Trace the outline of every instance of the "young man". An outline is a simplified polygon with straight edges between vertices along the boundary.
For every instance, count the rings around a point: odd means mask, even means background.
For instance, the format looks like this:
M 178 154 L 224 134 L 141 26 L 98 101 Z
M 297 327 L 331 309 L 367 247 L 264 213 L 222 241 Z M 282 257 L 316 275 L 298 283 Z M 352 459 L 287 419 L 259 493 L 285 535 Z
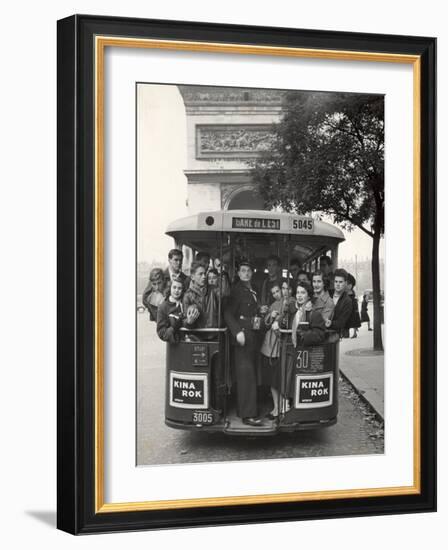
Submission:
M 171 249 L 168 254 L 168 268 L 163 272 L 166 287 L 168 288 L 170 284 L 173 280 L 180 280 L 183 284 L 188 286 L 187 279 L 189 278 L 180 270 L 182 269 L 183 255 L 182 251 L 178 249 Z
M 195 260 L 194 261 L 199 263 L 204 267 L 206 274 L 210 266 L 210 261 L 211 257 L 209 253 L 207 252 L 198 252 L 195 256 Z
M 149 318 L 152 322 L 157 320 L 157 311 L 158 307 L 163 301 L 165 297 L 165 291 L 166 289 L 163 271 L 161 268 L 154 268 L 150 271 L 148 283 L 142 295 L 142 302 L 149 312 Z
M 218 271 L 214 268 L 212 268 L 208 270 L 207 275 L 207 282 L 208 286 L 218 288 L 219 286 L 219 275 Z
M 193 262 L 190 271 L 190 284 L 183 298 L 183 307 L 185 316 L 184 325 L 189 328 L 209 328 L 218 327 L 219 293 L 217 289 L 212 287 L 208 287 L 206 283 L 206 271 L 203 265 L 198 262 Z
M 346 290 L 346 285 L 348 274 L 346 270 L 342 269 L 336 269 L 334 273 L 334 286 L 333 301 L 335 305 L 332 319 L 328 319 L 325 323 L 326 327 L 339 332 L 341 336 L 352 313 L 353 303 Z
M 257 363 L 260 344 L 260 332 L 257 328 L 259 324 L 260 303 L 256 292 L 253 288 L 251 282 L 253 274 L 252 264 L 245 260 L 240 262 L 238 269 L 239 280 L 233 285 L 224 307 L 224 318 L 233 337 L 235 369 L 237 389 L 238 414 L 246 425 L 258 426 L 263 423 L 258 416 L 257 389 Z
M 328 256 L 324 255 L 319 258 L 319 266 L 320 270 L 329 281 L 328 285 L 328 289 L 331 293 L 334 288 L 333 260 Z
M 292 277 L 295 282 L 297 280 L 297 276 L 300 270 L 301 270 L 301 266 L 300 261 L 296 258 L 294 258 L 290 260 L 289 271 Z
M 297 285 L 298 283 L 302 283 L 304 282 L 308 284 L 311 284 L 311 277 L 309 273 L 303 270 L 299 270 L 299 271 L 297 275 Z
M 295 296 L 296 287 L 297 287 L 299 273 L 302 272 L 301 265 L 300 261 L 296 258 L 292 258 L 290 262 L 289 267 L 289 274 L 290 272 L 292 291 Z
M 225 269 L 225 265 L 222 265 L 219 258 L 215 258 L 213 263 L 214 267 L 208 271 L 210 272 L 208 273 L 217 271 L 218 277 L 216 285 L 218 289 L 220 288 L 222 296 L 227 296 L 229 293 L 231 284 L 229 275 Z

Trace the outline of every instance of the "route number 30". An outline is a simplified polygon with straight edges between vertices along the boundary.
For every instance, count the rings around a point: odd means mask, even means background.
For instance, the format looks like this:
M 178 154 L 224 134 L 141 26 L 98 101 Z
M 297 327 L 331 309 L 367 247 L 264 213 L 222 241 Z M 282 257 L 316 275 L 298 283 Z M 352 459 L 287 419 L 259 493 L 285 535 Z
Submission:
M 296 365 L 298 369 L 307 369 L 309 364 L 309 352 L 306 350 L 299 350 L 297 356 L 297 358 Z

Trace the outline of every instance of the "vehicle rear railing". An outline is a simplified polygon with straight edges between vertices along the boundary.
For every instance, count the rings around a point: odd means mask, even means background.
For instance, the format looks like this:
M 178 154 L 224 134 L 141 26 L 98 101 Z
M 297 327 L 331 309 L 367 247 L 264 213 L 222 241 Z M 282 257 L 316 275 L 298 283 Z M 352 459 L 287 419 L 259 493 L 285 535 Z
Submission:
M 321 343 L 324 344 L 333 344 L 339 341 L 340 340 L 340 336 L 339 332 L 334 330 L 329 329 L 325 329 L 325 340 Z M 291 338 L 292 330 L 293 329 L 279 329 L 280 334 L 285 335 L 286 338 Z
M 186 332 L 203 333 L 223 333 L 228 331 L 228 327 L 218 328 L 195 328 L 181 327 L 179 330 L 184 333 Z

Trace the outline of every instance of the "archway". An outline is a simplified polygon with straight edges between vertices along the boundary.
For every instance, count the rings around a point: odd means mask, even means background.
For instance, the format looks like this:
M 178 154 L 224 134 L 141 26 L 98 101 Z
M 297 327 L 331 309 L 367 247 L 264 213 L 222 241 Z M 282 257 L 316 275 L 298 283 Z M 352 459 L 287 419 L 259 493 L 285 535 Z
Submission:
M 243 189 L 235 191 L 230 198 L 227 207 L 228 210 L 246 209 L 255 210 L 266 210 L 264 205 L 264 201 L 257 191 L 253 188 L 243 188 Z

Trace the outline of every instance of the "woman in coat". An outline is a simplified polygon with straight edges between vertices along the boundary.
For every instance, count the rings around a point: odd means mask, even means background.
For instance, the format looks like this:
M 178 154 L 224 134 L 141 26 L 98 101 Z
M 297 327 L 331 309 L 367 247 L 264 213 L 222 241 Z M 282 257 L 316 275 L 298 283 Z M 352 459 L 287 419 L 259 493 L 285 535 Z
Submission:
M 289 357 L 286 364 L 286 370 L 284 384 L 280 391 L 284 395 L 288 398 L 292 398 L 294 393 L 294 379 L 295 363 L 297 355 L 296 350 L 308 346 L 315 346 L 324 342 L 325 338 L 325 322 L 319 309 L 316 309 L 313 304 L 313 288 L 310 283 L 304 282 L 297 282 L 295 303 L 290 307 L 289 324 L 292 330 L 291 337 L 294 350 L 288 353 Z
M 313 306 L 313 287 L 308 282 L 298 282 L 296 290 L 296 301 L 290 308 L 290 314 L 289 325 L 292 329 L 291 337 L 294 347 L 317 345 L 323 342 L 325 338 L 325 322 L 320 311 Z
M 324 276 L 323 272 L 318 270 L 313 273 L 312 278 L 312 282 L 314 295 L 313 304 L 313 309 L 320 311 L 324 321 L 332 318 L 335 307 L 335 304 L 328 291 L 329 284 L 329 280 Z
M 184 314 L 182 300 L 182 296 L 184 288 L 182 280 L 172 280 L 170 287 L 170 294 L 161 304 L 158 308 L 157 313 L 157 333 L 160 339 L 173 344 L 178 342 L 180 338 L 178 331 L 182 325 Z

